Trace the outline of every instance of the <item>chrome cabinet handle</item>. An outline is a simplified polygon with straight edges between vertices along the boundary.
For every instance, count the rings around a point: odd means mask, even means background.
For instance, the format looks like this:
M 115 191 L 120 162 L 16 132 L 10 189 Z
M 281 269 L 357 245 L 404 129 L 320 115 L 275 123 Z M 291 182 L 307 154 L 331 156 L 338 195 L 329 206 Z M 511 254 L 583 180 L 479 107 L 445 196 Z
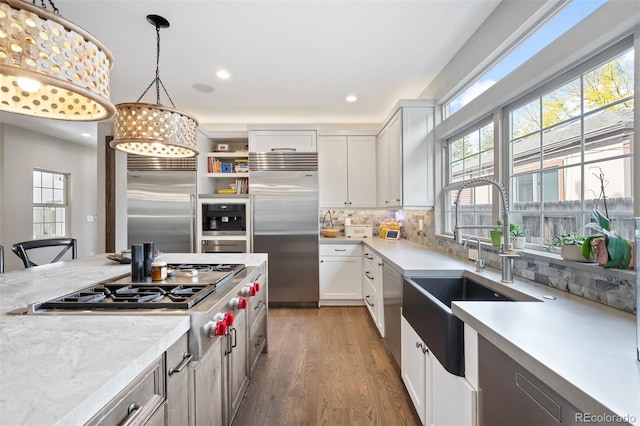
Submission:
M 416 348 L 422 348 L 423 346 L 422 342 L 416 341 Z
M 182 360 L 178 366 L 174 368 L 173 367 L 169 369 L 168 374 L 170 376 L 175 373 L 178 373 L 182 371 L 190 362 L 193 358 L 194 355 L 187 352 L 186 351 L 183 355 L 183 359 Z
M 372 280 L 375 280 L 375 277 L 371 276 L 369 273 L 369 271 L 365 271 L 365 273 L 366 277 Z
M 335 252 L 345 252 L 348 250 L 346 249 L 334 249 Z
M 425 354 L 429 352 L 429 350 L 425 347 L 423 345 L 422 349 L 422 353 Z
M 370 302 L 369 301 L 369 297 L 370 297 L 368 294 L 366 297 L 365 295 L 365 300 L 367 303 L 368 304 L 372 307 L 374 307 L 374 304 Z
M 231 346 L 233 348 L 237 347 L 237 329 L 233 327 L 231 328 L 232 338 L 232 342 L 233 342 Z
M 271 150 L 272 152 L 277 151 L 290 151 L 295 152 L 296 150 L 296 148 L 293 148 L 286 147 L 282 148 L 271 148 Z
M 373 257 L 369 255 L 369 254 L 365 252 L 364 255 L 365 258 L 369 260 L 373 260 Z

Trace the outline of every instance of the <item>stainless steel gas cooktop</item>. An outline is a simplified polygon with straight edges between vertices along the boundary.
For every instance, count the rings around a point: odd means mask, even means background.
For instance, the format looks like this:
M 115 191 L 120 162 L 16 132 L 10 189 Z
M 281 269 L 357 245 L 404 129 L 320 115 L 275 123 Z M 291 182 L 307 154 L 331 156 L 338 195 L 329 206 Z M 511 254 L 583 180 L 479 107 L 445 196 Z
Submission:
M 129 274 L 95 284 L 53 299 L 28 305 L 26 313 L 64 312 L 79 311 L 93 311 L 154 310 L 177 310 L 188 311 L 216 290 L 233 281 L 233 277 L 243 270 L 246 266 L 239 264 L 168 264 L 169 274 L 165 280 L 159 281 L 153 281 L 149 278 L 142 282 L 132 282 Z

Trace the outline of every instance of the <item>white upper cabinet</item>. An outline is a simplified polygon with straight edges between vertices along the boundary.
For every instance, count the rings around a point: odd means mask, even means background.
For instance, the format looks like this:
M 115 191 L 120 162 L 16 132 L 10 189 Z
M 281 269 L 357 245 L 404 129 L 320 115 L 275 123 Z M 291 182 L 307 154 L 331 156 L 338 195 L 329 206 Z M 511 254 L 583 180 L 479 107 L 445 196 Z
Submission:
M 318 146 L 319 176 L 319 205 L 323 208 L 370 208 L 376 206 L 376 140 L 375 136 L 320 136 Z
M 434 207 L 434 152 L 433 129 L 433 114 L 434 110 L 432 106 L 401 106 L 378 135 L 377 170 L 378 195 L 376 204 L 380 207 L 402 207 L 415 208 Z
M 249 133 L 249 150 L 252 152 L 317 152 L 317 143 L 316 139 L 317 133 L 315 130 L 251 130 Z

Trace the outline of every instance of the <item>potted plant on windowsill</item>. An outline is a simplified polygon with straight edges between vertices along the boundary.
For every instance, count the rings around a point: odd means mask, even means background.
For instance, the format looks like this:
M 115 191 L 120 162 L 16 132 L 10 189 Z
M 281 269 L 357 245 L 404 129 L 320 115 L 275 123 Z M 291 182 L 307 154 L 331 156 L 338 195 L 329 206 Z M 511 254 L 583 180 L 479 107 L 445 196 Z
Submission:
M 633 268 L 632 262 L 633 256 L 633 243 L 615 232 L 611 228 L 611 223 L 609 219 L 597 209 L 593 209 L 592 214 L 595 222 L 588 223 L 585 227 L 595 230 L 596 234 L 590 235 L 586 237 L 581 249 L 583 256 L 597 256 L 597 260 L 599 265 L 605 268 L 618 268 L 622 269 Z
M 524 248 L 526 243 L 526 239 L 524 233 L 520 225 L 512 223 L 510 225 L 511 242 L 514 249 L 520 249 Z
M 582 252 L 583 243 L 587 237 L 576 232 L 571 232 L 571 233 L 555 236 L 547 246 L 547 251 L 553 251 L 553 249 L 559 249 L 560 256 L 565 260 L 580 262 L 591 262 L 595 261 L 593 255 L 589 253 L 585 256 Z

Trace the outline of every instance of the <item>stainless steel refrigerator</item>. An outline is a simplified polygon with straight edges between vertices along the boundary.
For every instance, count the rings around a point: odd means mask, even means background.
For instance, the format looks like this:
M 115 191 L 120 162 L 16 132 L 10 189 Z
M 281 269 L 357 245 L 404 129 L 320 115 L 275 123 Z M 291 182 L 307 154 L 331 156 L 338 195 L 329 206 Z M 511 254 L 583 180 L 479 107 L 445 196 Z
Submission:
M 196 189 L 196 159 L 168 159 L 136 156 L 129 154 L 127 165 L 127 221 L 128 245 L 151 241 L 155 243 L 155 249 L 167 253 L 189 253 L 195 251 Z
M 269 306 L 318 306 L 319 301 L 318 188 L 317 153 L 274 152 L 272 153 L 249 153 L 250 183 L 249 187 L 252 211 L 252 251 L 256 253 L 268 253 L 269 299 Z

